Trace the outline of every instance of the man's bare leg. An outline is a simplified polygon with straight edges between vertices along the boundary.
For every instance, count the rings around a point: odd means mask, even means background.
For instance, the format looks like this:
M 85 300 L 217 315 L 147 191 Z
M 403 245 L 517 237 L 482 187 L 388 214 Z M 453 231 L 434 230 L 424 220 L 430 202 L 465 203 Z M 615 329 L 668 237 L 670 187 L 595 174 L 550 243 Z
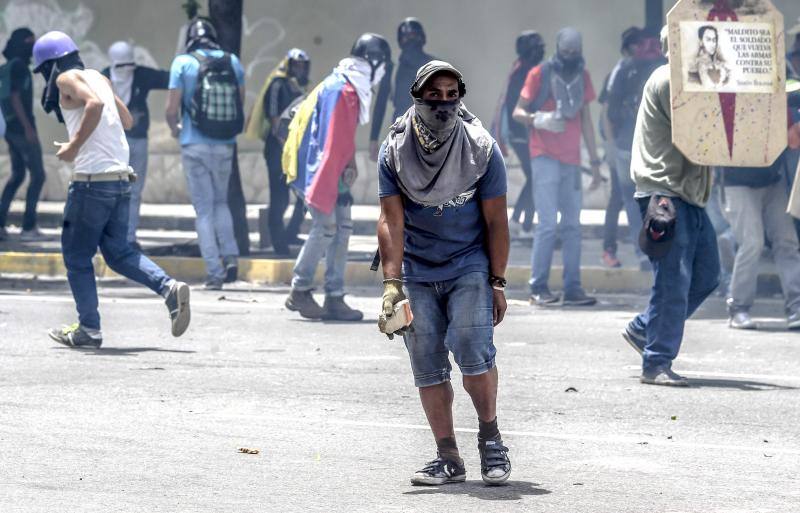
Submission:
M 419 388 L 419 393 L 423 408 L 436 441 L 448 438 L 455 438 L 453 423 L 452 407 L 454 396 L 454 392 L 450 382 L 449 381 L 436 385 Z
M 464 388 L 470 396 L 480 421 L 487 423 L 494 421 L 496 418 L 496 403 L 498 383 L 498 372 L 496 367 L 494 367 L 483 374 L 471 376 L 463 376 L 463 384 Z

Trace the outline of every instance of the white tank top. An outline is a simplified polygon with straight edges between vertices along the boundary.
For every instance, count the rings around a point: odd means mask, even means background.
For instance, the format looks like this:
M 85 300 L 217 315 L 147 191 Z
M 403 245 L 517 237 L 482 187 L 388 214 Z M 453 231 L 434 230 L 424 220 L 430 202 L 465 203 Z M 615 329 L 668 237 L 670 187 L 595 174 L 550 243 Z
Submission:
M 74 163 L 74 172 L 88 174 L 96 174 L 129 170 L 129 148 L 120 117 L 116 105 L 113 91 L 103 75 L 94 70 L 81 70 L 78 71 L 91 89 L 102 102 L 104 106 L 99 124 L 80 149 Z M 62 108 L 62 113 L 70 138 L 77 132 L 84 111 L 83 107 L 76 109 L 66 109 Z

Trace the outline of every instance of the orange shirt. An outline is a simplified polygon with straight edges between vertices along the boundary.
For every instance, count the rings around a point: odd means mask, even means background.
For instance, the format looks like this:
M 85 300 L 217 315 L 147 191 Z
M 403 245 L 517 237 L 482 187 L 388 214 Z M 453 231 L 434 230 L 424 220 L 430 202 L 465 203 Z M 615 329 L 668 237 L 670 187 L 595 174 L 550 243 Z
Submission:
M 530 135 L 530 149 L 531 157 L 547 156 L 566 164 L 575 165 L 580 165 L 581 161 L 580 145 L 582 134 L 582 125 L 580 113 L 574 118 L 566 121 L 566 127 L 564 132 L 558 133 L 531 128 Z M 528 74 L 519 96 L 527 101 L 536 100 L 541 84 L 541 74 L 542 64 L 533 68 Z M 584 70 L 584 103 L 589 104 L 597 97 L 588 71 Z M 556 111 L 556 101 L 551 97 L 544 104 L 540 110 L 544 112 Z

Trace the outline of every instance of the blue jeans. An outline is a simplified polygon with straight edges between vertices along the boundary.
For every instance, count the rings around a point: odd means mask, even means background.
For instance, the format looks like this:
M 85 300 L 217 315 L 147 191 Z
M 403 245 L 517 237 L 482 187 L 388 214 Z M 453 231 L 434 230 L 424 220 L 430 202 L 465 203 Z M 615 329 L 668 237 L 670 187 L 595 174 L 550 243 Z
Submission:
M 61 239 L 64 263 L 66 267 L 68 280 L 76 303 L 80 324 L 90 329 L 100 329 L 100 319 L 94 269 L 92 260 L 99 247 L 107 265 L 117 273 L 149 288 L 157 294 L 162 294 L 171 278 L 158 266 L 131 246 L 127 240 L 131 186 L 127 181 L 89 183 L 76 181 L 70 185 L 64 213 L 63 227 Z
M 225 258 L 237 257 L 239 253 L 234 234 L 232 217 L 228 205 L 228 186 L 232 168 L 233 146 L 228 144 L 193 144 L 182 147 L 182 159 L 192 203 L 196 213 L 195 223 L 201 254 L 205 262 L 207 274 L 210 280 L 222 280 L 225 276 L 225 270 L 220 259 Z
M 322 257 L 326 256 L 326 266 L 324 290 L 327 296 L 344 296 L 344 282 L 347 260 L 349 240 L 353 230 L 351 215 L 351 206 L 345 206 L 337 205 L 331 214 L 326 214 L 314 208 L 309 206 L 309 210 L 312 220 L 308 237 L 299 254 L 294 269 L 294 276 L 292 282 L 292 290 L 307 291 L 313 289 L 313 282 L 317 267 Z
M 495 366 L 496 349 L 493 343 L 493 295 L 487 272 L 471 272 L 452 280 L 427 283 L 409 282 L 405 284 L 406 292 L 414 317 L 411 330 L 403 336 L 409 354 L 416 387 L 426 387 L 436 385 L 450 380 L 451 367 L 449 357 L 450 351 L 464 376 L 483 374 Z
M 640 258 L 645 258 L 638 244 L 638 236 L 642 226 L 642 217 L 638 202 L 634 197 L 635 191 L 635 185 L 630 175 L 631 159 L 631 152 L 619 149 L 617 149 L 617 164 L 616 171 L 623 203 L 628 221 L 630 237 L 634 247 L 636 255 Z
M 132 185 L 130 207 L 128 238 L 129 242 L 136 242 L 136 232 L 139 224 L 142 196 L 147 174 L 148 160 L 148 138 L 129 138 L 127 139 L 130 150 L 130 155 L 129 164 L 137 176 L 136 180 Z
M 532 276 L 530 281 L 531 291 L 537 293 L 548 290 L 549 277 L 556 240 L 557 227 L 561 235 L 564 269 L 564 291 L 566 296 L 581 292 L 580 268 L 581 252 L 581 236 L 580 214 L 582 206 L 582 188 L 580 170 L 577 166 L 566 164 L 545 156 L 532 158 L 534 201 L 538 222 L 533 243 L 532 260 Z M 560 211 L 561 220 L 559 225 L 557 217 Z
M 677 357 L 682 341 L 685 322 L 717 287 L 719 283 L 720 268 L 716 234 L 705 209 L 689 204 L 678 198 L 672 198 L 677 216 L 675 237 L 668 253 L 660 259 L 651 259 L 654 275 L 654 283 L 647 309 L 631 321 L 630 328 L 641 334 L 646 334 L 647 342 L 643 356 L 643 372 L 650 373 L 661 368 L 670 368 L 673 360 Z M 642 217 L 650 198 L 640 198 L 639 203 Z

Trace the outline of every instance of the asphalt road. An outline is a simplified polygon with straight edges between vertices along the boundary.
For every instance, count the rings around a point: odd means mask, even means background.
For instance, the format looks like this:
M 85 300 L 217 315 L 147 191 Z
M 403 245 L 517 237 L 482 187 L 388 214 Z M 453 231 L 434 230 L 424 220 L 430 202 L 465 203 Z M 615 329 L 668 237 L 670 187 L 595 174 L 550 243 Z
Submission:
M 45 329 L 74 320 L 74 308 L 64 283 L 33 286 L 4 281 L 0 299 L 0 512 L 290 512 L 299 511 L 430 512 L 436 511 L 661 512 L 800 512 L 800 334 L 782 331 L 780 302 L 765 299 L 756 311 L 765 329 L 753 333 L 727 329 L 721 300 L 713 298 L 689 324 L 684 349 L 674 368 L 694 379 L 690 389 L 668 389 L 638 384 L 638 356 L 620 339 L 619 330 L 646 298 L 633 296 L 605 296 L 599 308 L 576 310 L 533 310 L 519 293 L 496 337 L 500 375 L 499 424 L 511 453 L 513 472 L 509 486 L 488 489 L 480 482 L 474 411 L 463 389 L 456 387 L 456 418 L 460 447 L 467 464 L 468 483 L 434 488 L 411 487 L 407 478 L 435 453 L 418 400 L 403 345 L 380 337 L 375 328 L 378 290 L 362 290 L 348 300 L 367 311 L 368 320 L 359 324 L 329 324 L 305 321 L 282 308 L 286 290 L 240 286 L 221 294 L 193 290 L 193 322 L 185 337 L 172 340 L 164 304 L 145 290 L 107 282 L 101 290 L 105 341 L 100 351 L 71 350 L 49 342 Z M 259 454 L 240 454 L 239 448 L 258 449 Z

